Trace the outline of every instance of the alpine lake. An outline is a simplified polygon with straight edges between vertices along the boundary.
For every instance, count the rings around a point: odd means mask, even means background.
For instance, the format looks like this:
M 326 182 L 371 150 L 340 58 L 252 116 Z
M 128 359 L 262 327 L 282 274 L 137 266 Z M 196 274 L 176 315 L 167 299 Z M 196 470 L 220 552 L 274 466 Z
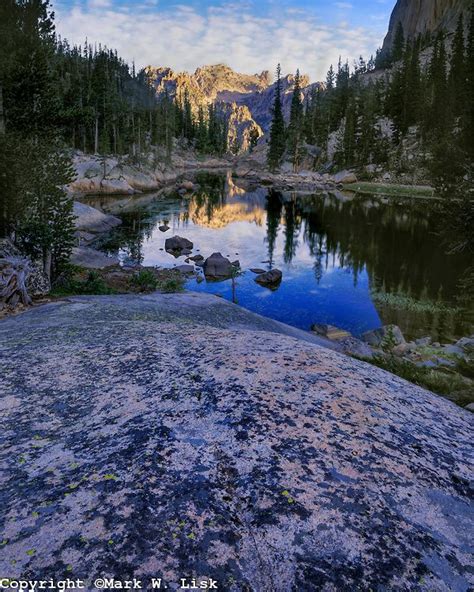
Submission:
M 208 292 L 236 302 L 249 310 L 308 331 L 314 323 L 330 324 L 359 336 L 364 332 L 391 323 L 398 325 L 408 340 L 430 335 L 436 341 L 447 342 L 473 332 L 473 298 L 466 294 L 462 282 L 472 261 L 464 254 L 449 254 L 449 244 L 444 240 L 442 217 L 434 199 L 361 194 L 342 192 L 312 194 L 276 191 L 266 186 L 252 185 L 232 178 L 230 173 L 216 174 L 202 173 L 197 175 L 198 191 L 182 195 L 173 191 L 127 196 L 110 196 L 89 197 L 84 202 L 121 218 L 122 225 L 102 239 L 98 247 L 109 253 L 118 255 L 123 266 L 137 264 L 170 268 L 184 264 L 186 256 L 176 258 L 164 250 L 165 239 L 178 234 L 194 242 L 193 255 L 200 254 L 206 258 L 216 251 L 233 261 L 239 259 L 241 271 L 232 279 L 217 282 L 206 280 L 200 267 L 196 267 L 197 276 L 188 279 L 185 286 L 188 290 Z M 284 274 L 278 289 L 272 290 L 257 284 L 251 268 L 269 269 L 278 268 Z M 161 224 L 171 228 L 166 233 L 159 230 Z

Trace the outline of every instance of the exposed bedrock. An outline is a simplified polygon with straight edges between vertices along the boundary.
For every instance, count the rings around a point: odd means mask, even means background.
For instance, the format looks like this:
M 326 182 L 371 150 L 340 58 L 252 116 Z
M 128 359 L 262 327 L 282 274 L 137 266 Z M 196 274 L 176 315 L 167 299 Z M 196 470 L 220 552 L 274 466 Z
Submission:
M 0 573 L 15 577 L 62 579 L 66 576 L 85 579 L 90 591 L 94 577 L 139 578 L 147 588 L 150 577 L 161 577 L 170 590 L 177 590 L 180 577 L 214 578 L 222 591 L 252 590 L 256 592 L 385 590 L 466 591 L 474 584 L 472 570 L 472 439 L 474 416 L 443 399 L 376 368 L 316 345 L 318 339 L 258 316 L 213 296 L 186 293 L 173 295 L 79 297 L 41 307 L 0 322 L 1 462 L 2 472 Z

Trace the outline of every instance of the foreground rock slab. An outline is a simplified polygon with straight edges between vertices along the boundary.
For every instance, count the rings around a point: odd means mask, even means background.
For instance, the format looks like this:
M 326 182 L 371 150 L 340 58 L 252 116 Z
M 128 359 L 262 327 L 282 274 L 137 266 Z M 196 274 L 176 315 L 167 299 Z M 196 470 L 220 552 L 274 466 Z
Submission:
M 169 590 L 177 590 L 180 577 L 215 578 L 221 591 L 285 592 L 293 590 L 336 592 L 358 590 L 467 591 L 474 583 L 470 566 L 472 557 L 472 432 L 474 416 L 449 402 L 378 369 L 316 345 L 317 339 L 211 296 L 185 293 L 172 295 L 82 297 L 44 306 L 0 323 L 1 463 L 2 474 L 0 572 L 11 578 L 83 578 L 91 591 L 95 577 L 140 578 L 146 590 L 152 577 L 161 577 Z

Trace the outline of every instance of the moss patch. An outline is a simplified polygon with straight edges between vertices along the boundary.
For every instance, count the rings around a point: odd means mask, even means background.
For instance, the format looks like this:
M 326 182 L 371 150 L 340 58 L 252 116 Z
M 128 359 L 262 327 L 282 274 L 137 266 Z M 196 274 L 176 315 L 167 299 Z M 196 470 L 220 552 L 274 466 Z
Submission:
M 344 185 L 344 190 L 359 193 L 399 197 L 413 197 L 432 198 L 439 199 L 435 196 L 433 188 L 425 186 L 414 186 L 406 185 L 386 184 L 366 182 L 359 182 L 357 183 Z
M 474 401 L 474 382 L 453 369 L 442 367 L 433 368 L 421 367 L 405 359 L 392 355 L 377 355 L 371 358 L 359 358 L 378 367 L 388 371 L 415 384 L 445 397 L 462 406 L 464 406 Z

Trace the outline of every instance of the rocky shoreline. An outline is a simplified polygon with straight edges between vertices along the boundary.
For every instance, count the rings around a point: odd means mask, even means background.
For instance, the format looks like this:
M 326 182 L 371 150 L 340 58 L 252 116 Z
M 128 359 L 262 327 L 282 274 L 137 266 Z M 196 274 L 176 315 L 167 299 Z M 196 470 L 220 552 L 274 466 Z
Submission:
M 232 167 L 233 161 L 232 157 L 227 158 L 201 157 L 192 150 L 176 149 L 169 159 L 161 152 L 151 153 L 139 162 L 135 162 L 129 157 L 102 156 L 85 154 L 77 152 L 73 155 L 73 164 L 76 174 L 76 178 L 67 188 L 74 197 L 92 195 L 132 195 L 161 190 L 174 183 L 185 174 L 205 170 L 211 171 L 228 169 Z

